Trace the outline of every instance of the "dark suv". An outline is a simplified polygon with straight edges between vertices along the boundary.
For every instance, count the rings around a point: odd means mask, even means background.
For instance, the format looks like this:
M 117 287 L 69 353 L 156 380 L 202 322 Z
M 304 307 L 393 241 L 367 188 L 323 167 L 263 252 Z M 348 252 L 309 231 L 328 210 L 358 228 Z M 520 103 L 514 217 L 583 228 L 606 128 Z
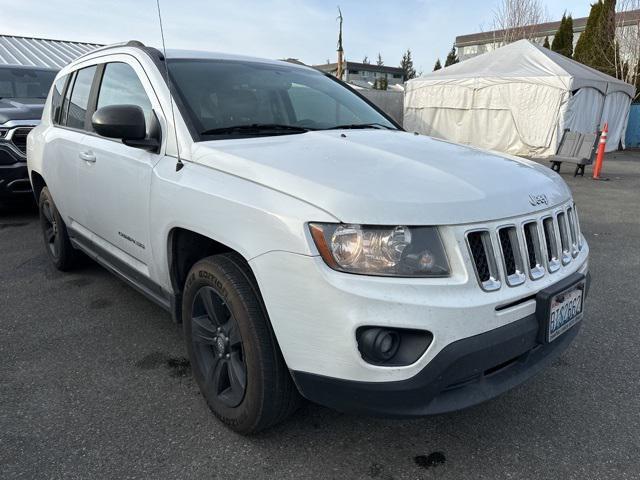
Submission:
M 32 192 L 28 176 L 26 160 L 26 138 L 31 129 L 39 123 L 46 98 L 57 71 L 38 67 L 12 66 L 0 65 L 0 199 L 4 199 L 18 195 Z

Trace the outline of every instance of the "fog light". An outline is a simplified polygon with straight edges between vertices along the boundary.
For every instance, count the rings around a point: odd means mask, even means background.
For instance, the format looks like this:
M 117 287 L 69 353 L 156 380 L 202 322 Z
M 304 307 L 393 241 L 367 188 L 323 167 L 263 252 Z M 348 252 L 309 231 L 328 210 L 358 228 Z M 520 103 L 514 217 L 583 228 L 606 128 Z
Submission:
M 404 329 L 394 329 L 382 327 L 360 327 L 356 333 L 358 348 L 364 360 L 375 365 L 397 366 L 413 364 L 424 353 L 431 342 L 433 337 L 431 333 L 427 331 Z
M 367 357 L 378 362 L 384 362 L 392 358 L 398 350 L 400 342 L 399 336 L 396 332 L 386 329 L 373 327 L 375 328 L 369 328 L 363 331 L 359 339 L 359 345 L 362 353 Z

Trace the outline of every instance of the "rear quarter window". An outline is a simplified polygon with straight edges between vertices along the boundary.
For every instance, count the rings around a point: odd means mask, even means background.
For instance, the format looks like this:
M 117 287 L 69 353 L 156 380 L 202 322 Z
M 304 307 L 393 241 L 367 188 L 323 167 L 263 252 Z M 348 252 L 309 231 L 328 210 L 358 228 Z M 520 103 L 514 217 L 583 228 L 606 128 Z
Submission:
M 54 124 L 59 124 L 59 120 L 61 113 L 63 102 L 63 94 L 64 88 L 68 78 L 68 75 L 65 75 L 57 80 L 54 84 L 52 91 L 51 106 L 51 119 Z

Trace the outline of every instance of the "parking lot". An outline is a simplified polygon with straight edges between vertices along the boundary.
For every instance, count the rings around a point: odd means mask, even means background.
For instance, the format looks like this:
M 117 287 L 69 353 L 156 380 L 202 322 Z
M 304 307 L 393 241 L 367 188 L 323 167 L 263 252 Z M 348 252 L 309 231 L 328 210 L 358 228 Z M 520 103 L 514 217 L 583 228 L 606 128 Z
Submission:
M 572 177 L 572 168 L 564 167 L 563 176 L 572 188 L 580 210 L 582 229 L 590 245 L 593 281 L 582 331 L 570 349 L 548 369 L 528 383 L 488 403 L 461 412 L 415 420 L 390 420 L 349 416 L 307 403 L 290 421 L 256 437 L 244 438 L 225 429 L 209 412 L 191 377 L 179 326 L 172 324 L 168 314 L 92 262 L 70 274 L 59 273 L 49 264 L 42 243 L 36 211 L 32 206 L 5 207 L 0 213 L 0 478 L 368 478 L 391 479 L 438 478 L 562 478 L 567 479 L 640 478 L 640 357 L 638 350 L 640 303 L 640 152 L 607 155 L 603 176 L 611 178 L 607 183 Z

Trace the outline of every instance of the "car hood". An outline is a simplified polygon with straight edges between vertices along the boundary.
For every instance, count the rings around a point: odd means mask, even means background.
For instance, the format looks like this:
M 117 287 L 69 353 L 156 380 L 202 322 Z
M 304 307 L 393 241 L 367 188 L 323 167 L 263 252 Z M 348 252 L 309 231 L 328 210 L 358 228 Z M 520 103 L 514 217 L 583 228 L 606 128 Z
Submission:
M 195 143 L 192 153 L 193 161 L 291 195 L 320 208 L 345 223 L 380 224 L 435 225 L 470 223 L 522 215 L 558 204 L 570 198 L 568 187 L 556 173 L 534 162 L 400 131 L 364 130 L 344 130 L 244 139 L 221 140 Z
M 42 114 L 45 100 L 36 98 L 31 99 L 27 98 L 21 99 L 2 98 L 0 101 L 0 125 L 13 120 L 27 120 L 40 121 Z

